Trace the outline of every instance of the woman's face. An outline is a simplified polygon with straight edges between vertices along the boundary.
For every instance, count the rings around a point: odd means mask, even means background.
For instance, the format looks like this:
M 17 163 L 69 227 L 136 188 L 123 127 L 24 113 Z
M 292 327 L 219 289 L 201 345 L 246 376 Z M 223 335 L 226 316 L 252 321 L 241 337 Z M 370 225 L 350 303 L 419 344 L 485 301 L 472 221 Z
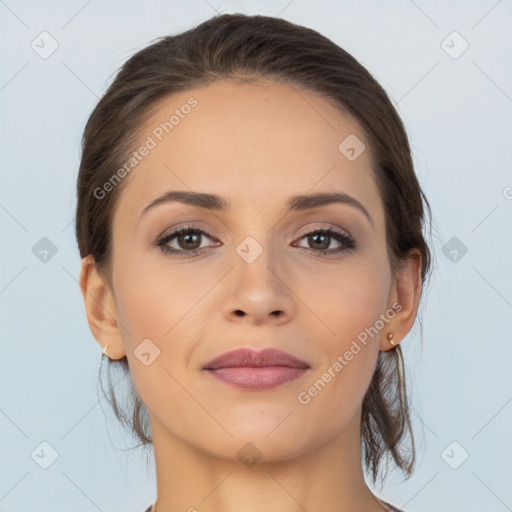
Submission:
M 239 449 L 251 441 L 267 460 L 294 456 L 322 445 L 350 427 L 359 428 L 361 404 L 375 369 L 379 348 L 390 348 L 384 337 L 393 328 L 391 307 L 397 298 L 386 250 L 384 207 L 373 175 L 369 144 L 358 124 L 312 92 L 262 80 L 256 86 L 223 80 L 204 88 L 174 94 L 159 103 L 140 140 L 140 161 L 130 173 L 116 207 L 113 223 L 112 284 L 118 323 L 123 327 L 122 338 L 133 381 L 150 414 L 153 434 L 176 437 L 215 456 L 235 458 Z M 203 366 L 217 356 L 237 348 L 263 349 L 279 348 L 306 362 L 309 368 L 294 379 L 266 389 L 241 388 L 218 379 Z M 212 199 L 203 207 L 174 200 L 153 201 L 173 191 L 216 195 L 229 206 L 221 210 Z M 296 199 L 289 210 L 292 197 L 335 193 L 350 199 L 315 206 Z M 173 229 L 188 226 L 197 230 L 168 238 Z M 321 231 L 330 229 L 341 232 L 341 238 Z

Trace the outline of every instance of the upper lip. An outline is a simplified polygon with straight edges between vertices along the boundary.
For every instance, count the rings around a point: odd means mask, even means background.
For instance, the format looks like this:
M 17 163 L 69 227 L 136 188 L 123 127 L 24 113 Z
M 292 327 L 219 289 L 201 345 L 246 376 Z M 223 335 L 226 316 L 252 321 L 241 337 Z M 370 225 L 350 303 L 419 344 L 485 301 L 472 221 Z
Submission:
M 276 348 L 266 348 L 260 351 L 244 348 L 240 348 L 222 354 L 206 364 L 202 369 L 214 369 L 232 367 L 257 367 L 286 366 L 296 368 L 311 368 L 308 364 L 289 353 Z

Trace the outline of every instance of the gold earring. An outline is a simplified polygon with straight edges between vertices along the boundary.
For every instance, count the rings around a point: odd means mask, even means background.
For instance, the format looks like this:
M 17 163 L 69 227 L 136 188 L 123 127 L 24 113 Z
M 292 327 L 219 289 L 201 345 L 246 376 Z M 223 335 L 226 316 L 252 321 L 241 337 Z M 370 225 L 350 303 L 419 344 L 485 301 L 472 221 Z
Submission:
M 104 346 L 102 351 L 103 355 L 107 356 L 108 358 L 107 351 L 108 344 Z
M 393 338 L 393 333 L 388 333 L 387 336 L 388 341 L 389 341 L 392 346 L 395 346 L 395 344 L 392 338 Z

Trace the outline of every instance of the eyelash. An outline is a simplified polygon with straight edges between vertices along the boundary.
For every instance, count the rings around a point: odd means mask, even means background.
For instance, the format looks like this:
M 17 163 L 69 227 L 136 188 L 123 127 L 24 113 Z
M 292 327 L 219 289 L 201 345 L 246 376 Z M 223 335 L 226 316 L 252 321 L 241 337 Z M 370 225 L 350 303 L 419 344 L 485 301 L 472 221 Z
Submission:
M 322 254 L 324 258 L 330 255 L 338 254 L 356 247 L 355 240 L 350 236 L 342 232 L 332 228 L 318 228 L 304 234 L 301 239 L 318 234 L 323 234 L 333 238 L 345 246 L 332 250 L 317 250 L 309 248 L 302 248 L 313 252 Z M 165 254 L 193 255 L 200 252 L 205 248 L 199 248 L 187 251 L 170 248 L 167 244 L 176 237 L 183 234 L 197 234 L 206 236 L 208 238 L 213 239 L 210 235 L 201 229 L 190 226 L 183 226 L 160 238 L 155 244 Z

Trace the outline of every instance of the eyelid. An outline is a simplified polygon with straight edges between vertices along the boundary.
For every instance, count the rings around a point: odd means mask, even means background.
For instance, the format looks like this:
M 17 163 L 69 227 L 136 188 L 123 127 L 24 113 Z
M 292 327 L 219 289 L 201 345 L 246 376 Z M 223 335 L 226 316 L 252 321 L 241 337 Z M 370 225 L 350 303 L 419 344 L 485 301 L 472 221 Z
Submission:
M 157 238 L 157 240 L 154 244 L 165 254 L 172 254 L 186 258 L 205 251 L 209 247 L 213 247 L 219 240 L 200 227 L 187 223 L 187 224 L 173 228 L 170 232 Z M 299 242 L 308 236 L 319 233 L 324 233 L 329 237 L 337 241 L 342 246 L 336 249 L 316 250 L 317 249 L 298 246 L 298 248 L 314 253 L 318 256 L 329 257 L 348 251 L 357 247 L 355 239 L 345 230 L 333 224 L 327 223 L 329 227 L 316 225 L 300 235 L 297 240 Z M 177 249 L 168 246 L 168 243 L 173 240 L 181 234 L 193 231 L 203 237 L 208 238 L 215 243 L 209 246 L 196 248 L 191 250 Z
M 157 244 L 161 244 L 163 245 L 167 243 L 184 232 L 195 232 L 201 235 L 214 241 L 219 241 L 205 230 L 199 227 L 189 224 L 184 225 L 176 227 L 167 233 L 157 237 Z M 186 252 L 191 252 L 190 250 Z
M 302 236 L 319 231 L 326 230 L 324 231 L 332 230 L 340 232 L 347 236 L 349 238 L 353 239 L 352 235 L 349 232 L 349 231 L 334 224 L 328 222 L 324 222 L 320 224 L 322 225 L 315 225 L 302 234 Z
M 165 230 L 162 234 L 157 237 L 157 240 L 160 241 L 171 236 L 178 234 L 182 231 L 188 230 L 192 231 L 196 231 L 203 235 L 205 235 L 210 239 L 219 241 L 219 239 L 215 237 L 203 228 L 198 225 L 194 225 L 193 222 L 189 222 L 182 225 L 178 225 L 169 231 Z M 353 241 L 354 239 L 349 231 L 334 224 L 327 222 L 323 222 L 322 225 L 315 225 L 300 235 L 300 238 L 321 230 L 327 231 L 330 229 L 340 232 Z

